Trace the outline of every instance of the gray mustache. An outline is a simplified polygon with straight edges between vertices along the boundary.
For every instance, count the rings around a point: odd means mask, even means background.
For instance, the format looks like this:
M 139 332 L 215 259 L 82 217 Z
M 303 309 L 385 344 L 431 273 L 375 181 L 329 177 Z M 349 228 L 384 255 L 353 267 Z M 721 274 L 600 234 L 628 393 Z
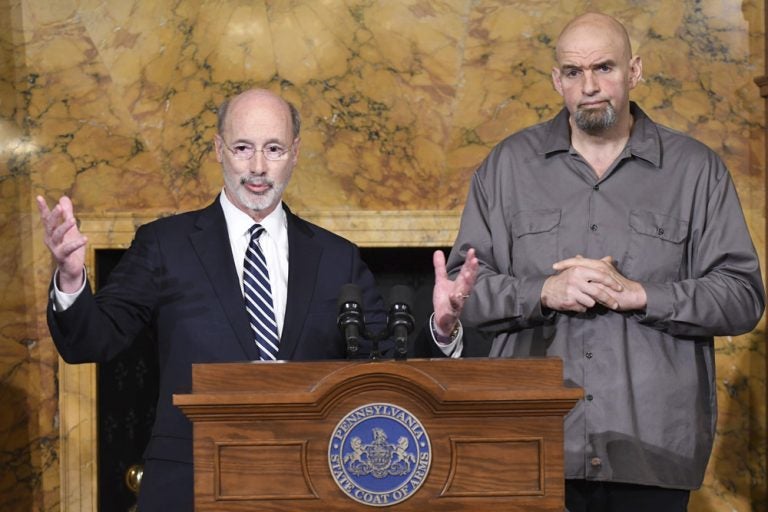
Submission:
M 272 186 L 274 185 L 273 181 L 262 177 L 249 177 L 245 176 L 240 179 L 240 183 L 242 184 L 265 185 Z

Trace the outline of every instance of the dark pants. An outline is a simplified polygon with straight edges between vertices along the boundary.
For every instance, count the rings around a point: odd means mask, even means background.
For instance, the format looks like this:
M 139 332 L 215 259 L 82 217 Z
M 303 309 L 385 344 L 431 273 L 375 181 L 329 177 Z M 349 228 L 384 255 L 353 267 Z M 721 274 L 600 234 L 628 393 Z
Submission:
M 163 460 L 147 459 L 144 465 L 144 471 L 141 482 L 138 500 L 138 512 L 192 512 L 194 508 L 193 487 L 193 464 Z
M 579 480 L 566 480 L 565 490 L 566 502 L 566 508 L 568 512 L 686 512 L 690 491 L 620 483 Z

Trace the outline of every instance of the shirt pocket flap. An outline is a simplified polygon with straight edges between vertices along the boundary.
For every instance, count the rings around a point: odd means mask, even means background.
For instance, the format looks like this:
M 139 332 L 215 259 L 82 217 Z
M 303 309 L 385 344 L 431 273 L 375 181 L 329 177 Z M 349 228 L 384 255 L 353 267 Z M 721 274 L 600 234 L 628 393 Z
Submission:
M 632 210 L 630 213 L 630 226 L 637 233 L 657 238 L 675 243 L 681 243 L 686 239 L 688 230 L 688 222 L 665 215 L 643 210 Z
M 558 209 L 544 209 L 540 210 L 528 210 L 517 212 L 512 218 L 512 231 L 517 238 L 526 235 L 547 232 L 552 230 L 559 225 L 561 218 L 561 211 Z

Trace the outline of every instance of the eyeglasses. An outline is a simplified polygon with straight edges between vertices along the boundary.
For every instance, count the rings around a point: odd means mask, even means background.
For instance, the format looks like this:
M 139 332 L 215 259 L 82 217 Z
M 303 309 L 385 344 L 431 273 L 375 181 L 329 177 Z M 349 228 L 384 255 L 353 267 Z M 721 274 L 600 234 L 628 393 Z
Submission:
M 266 160 L 273 161 L 277 161 L 282 160 L 287 153 L 291 150 L 294 145 L 294 143 L 286 148 L 276 143 L 271 143 L 266 145 L 262 148 L 258 149 L 249 144 L 243 143 L 237 143 L 230 147 L 222 140 L 222 144 L 230 151 L 235 159 L 240 160 L 250 160 L 258 152 L 262 152 Z

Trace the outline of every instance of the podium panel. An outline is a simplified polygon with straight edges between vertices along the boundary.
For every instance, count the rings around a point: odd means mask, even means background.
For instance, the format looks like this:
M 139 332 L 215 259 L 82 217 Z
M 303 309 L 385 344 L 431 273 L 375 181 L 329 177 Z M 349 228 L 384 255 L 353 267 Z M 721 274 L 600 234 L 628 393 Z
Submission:
M 529 512 L 564 510 L 563 450 L 563 418 L 582 395 L 582 390 L 563 386 L 561 360 L 552 358 L 540 359 L 421 359 L 394 361 L 261 362 L 194 365 L 192 393 L 174 395 L 174 402 L 194 423 L 195 511 L 357 511 L 378 508 L 396 511 L 458 511 L 497 510 Z

